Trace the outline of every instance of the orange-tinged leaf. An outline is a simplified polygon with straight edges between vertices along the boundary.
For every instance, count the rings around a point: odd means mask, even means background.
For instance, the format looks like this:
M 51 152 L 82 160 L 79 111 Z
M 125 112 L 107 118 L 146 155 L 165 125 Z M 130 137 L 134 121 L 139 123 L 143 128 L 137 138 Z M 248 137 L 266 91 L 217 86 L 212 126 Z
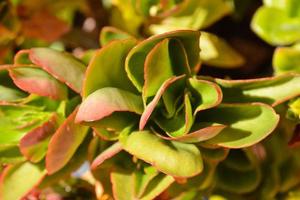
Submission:
M 40 67 L 61 82 L 67 85 L 73 90 L 78 93 L 81 92 L 84 75 L 86 69 L 85 65 L 70 54 L 64 52 L 60 52 L 49 48 L 34 48 L 29 50 L 29 55 L 30 61 Z
M 67 87 L 63 84 L 58 81 L 49 74 L 46 72 L 38 68 L 29 66 L 29 67 L 24 66 L 16 68 L 12 69 L 9 69 L 10 76 L 13 80 L 16 85 L 21 89 L 27 92 L 43 96 L 49 97 L 53 99 L 66 99 L 68 94 Z
M 57 117 L 59 117 L 55 114 L 53 114 L 51 118 L 46 122 L 40 126 L 34 129 L 25 135 L 20 141 L 19 147 L 21 152 L 26 158 L 32 162 L 38 162 L 42 159 L 43 159 L 46 153 L 49 140 L 50 140 L 50 136 L 54 133 L 58 125 L 57 121 Z
M 159 89 L 154 98 L 146 107 L 140 119 L 139 125 L 139 129 L 142 130 L 143 130 L 146 124 L 155 108 L 162 96 L 166 90 L 170 85 L 178 80 L 179 80 L 185 77 L 185 75 L 184 75 L 176 77 L 174 76 L 166 80 Z
M 52 174 L 56 172 L 65 166 L 72 157 L 79 146 L 83 141 L 88 132 L 88 127 L 79 124 L 75 124 L 74 120 L 77 112 L 77 108 L 64 122 L 58 129 L 54 134 L 49 143 L 49 144 L 46 156 L 46 167 L 48 174 Z
M 226 126 L 224 125 L 214 125 L 216 126 L 211 126 L 200 129 L 187 134 L 182 136 L 176 137 L 169 137 L 163 136 L 158 134 L 158 136 L 166 140 L 171 140 L 183 142 L 188 143 L 195 143 L 200 142 L 211 139 L 212 138 L 219 134 Z
M 69 31 L 69 29 L 68 24 L 61 20 L 56 17 L 45 10 L 43 10 L 33 14 L 33 15 L 28 18 L 21 18 L 22 31 L 25 36 L 27 37 L 40 39 L 44 40 L 48 42 L 52 42 L 58 39 L 64 34 Z

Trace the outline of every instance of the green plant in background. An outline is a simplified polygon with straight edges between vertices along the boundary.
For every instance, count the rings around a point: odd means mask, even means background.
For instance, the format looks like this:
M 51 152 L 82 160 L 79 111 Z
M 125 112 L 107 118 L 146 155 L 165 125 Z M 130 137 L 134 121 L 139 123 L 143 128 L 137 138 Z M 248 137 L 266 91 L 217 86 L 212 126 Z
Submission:
M 300 39 L 300 2 L 296 0 L 289 0 L 285 1 L 281 0 L 265 0 L 263 6 L 258 9 L 253 17 L 252 21 L 251 26 L 254 32 L 264 40 L 270 44 L 278 46 L 281 45 L 291 45 L 293 46 L 278 47 L 275 51 L 273 58 L 273 66 L 276 74 L 280 74 L 288 72 L 295 72 L 299 73 L 300 61 L 300 52 L 298 43 Z
M 158 34 L 174 30 L 180 30 L 184 29 L 195 30 L 203 29 L 213 24 L 225 16 L 233 13 L 234 10 L 237 3 L 231 0 L 199 0 L 159 1 L 135 1 L 125 0 L 127 1 L 111 0 L 110 5 L 111 14 L 110 23 L 111 25 L 125 31 L 134 36 L 140 37 L 141 28 L 147 35 Z M 225 68 L 236 68 L 244 64 L 245 61 L 240 53 L 236 51 L 223 39 L 212 33 L 203 32 L 200 44 L 200 48 L 203 50 L 200 55 L 202 63 L 206 64 L 210 66 Z
M 244 80 L 226 80 L 197 75 L 200 61 L 199 50 L 200 31 L 176 31 L 154 36 L 139 42 L 133 37 L 128 38 L 122 31 L 112 35 L 105 31 L 101 34 L 101 42 L 106 44 L 100 49 L 84 57 L 85 62 L 90 59 L 87 69 L 83 62 L 69 54 L 48 48 L 35 48 L 19 51 L 15 56 L 14 65 L 3 65 L 1 69 L 5 81 L 1 85 L 6 89 L 1 96 L 1 151 L 1 162 L 3 167 L 0 189 L 1 199 L 17 199 L 30 195 L 46 196 L 52 193 L 64 194 L 60 188 L 65 185 L 75 187 L 80 183 L 69 176 L 85 161 L 91 162 L 91 173 L 86 174 L 84 188 L 91 188 L 91 198 L 138 199 L 153 199 L 160 195 L 160 198 L 198 199 L 202 196 L 220 195 L 230 198 L 237 197 L 246 198 L 249 193 L 256 197 L 275 196 L 279 190 L 270 190 L 270 183 L 266 183 L 262 177 L 264 168 L 261 162 L 270 163 L 258 151 L 263 144 L 257 144 L 270 135 L 278 125 L 279 115 L 286 112 L 279 109 L 282 103 L 298 95 L 300 76 L 295 74 L 289 74 L 271 78 Z M 284 192 L 298 184 L 294 177 L 288 177 Z M 288 165 L 294 160 L 287 154 L 278 167 Z M 264 152 L 271 161 L 274 147 Z M 236 181 L 232 181 L 231 174 L 239 174 Z M 258 187 L 265 183 L 266 187 Z M 296 162 L 295 170 L 299 168 Z

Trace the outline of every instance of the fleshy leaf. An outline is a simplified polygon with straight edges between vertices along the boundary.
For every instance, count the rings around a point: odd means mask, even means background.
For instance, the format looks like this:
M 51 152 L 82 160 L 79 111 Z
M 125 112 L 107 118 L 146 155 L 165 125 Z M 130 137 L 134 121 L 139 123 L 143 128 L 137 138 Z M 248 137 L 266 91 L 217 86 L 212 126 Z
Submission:
M 82 94 L 84 98 L 85 98 L 92 93 L 99 89 L 106 87 L 114 87 L 130 91 L 136 93 L 137 91 L 129 80 L 125 71 L 124 66 L 125 58 L 130 49 L 136 44 L 136 41 L 132 39 L 127 39 L 129 40 L 124 40 L 120 41 L 112 42 L 96 52 L 89 65 L 86 72 L 85 79 L 83 85 L 83 89 Z
M 273 57 L 273 65 L 275 72 L 276 75 L 278 75 L 290 72 L 300 73 L 300 42 L 299 44 L 292 47 L 278 47 L 275 51 Z
M 192 111 L 192 107 L 189 96 L 188 94 L 185 94 L 184 101 L 184 109 L 183 109 L 171 119 L 167 119 L 163 117 L 158 116 L 155 118 L 155 122 L 159 125 L 161 129 L 163 129 L 166 133 L 167 134 L 172 137 L 181 137 L 189 132 L 193 124 L 194 120 L 193 112 Z
M 86 68 L 83 63 L 82 63 L 70 54 L 65 53 L 61 52 L 48 48 L 34 48 L 30 50 L 29 56 L 31 61 L 38 66 L 52 75 L 60 81 L 67 85 L 76 92 L 79 93 L 81 92 L 84 75 Z
M 0 164 L 4 165 L 2 166 L 9 164 L 15 164 L 20 163 L 25 161 L 26 159 L 21 153 L 18 146 L 14 145 L 1 145 L 0 150 Z
M 275 45 L 283 45 L 290 44 L 299 40 L 300 38 L 300 16 L 296 17 L 292 17 L 287 14 L 285 10 L 274 7 L 261 6 L 256 12 L 252 20 L 251 25 L 252 30 L 257 34 L 263 39 L 269 43 Z
M 52 134 L 53 134 L 58 126 L 57 116 L 55 113 L 49 120 L 40 126 L 27 133 L 20 141 L 19 148 L 20 146 L 20 150 L 25 157 L 32 162 L 38 162 L 42 159 L 43 159 L 46 154 L 48 143 Z
M 201 32 L 200 41 L 200 50 L 201 48 L 200 57 L 201 61 L 206 64 L 212 66 L 228 69 L 235 68 L 240 66 L 244 64 L 245 62 L 244 58 L 235 50 L 223 39 L 213 34 L 205 32 Z
M 250 192 L 257 188 L 260 182 L 261 178 L 261 173 L 259 169 L 258 168 L 250 169 L 252 170 L 240 171 L 234 170 L 223 165 L 218 168 L 217 177 L 217 186 L 222 189 L 226 191 L 237 193 L 241 194 Z M 234 179 L 231 177 L 235 177 Z
M 94 169 L 100 165 L 106 160 L 112 157 L 116 154 L 120 152 L 122 149 L 122 147 L 118 141 L 117 143 L 116 143 L 109 147 L 99 155 L 98 155 L 92 163 L 91 165 L 91 169 Z
M 18 90 L 11 88 L 0 85 L 0 101 L 14 101 L 19 100 L 26 97 L 26 96 L 27 95 L 22 92 Z
M 83 126 L 79 124 L 75 124 L 74 120 L 77 112 L 77 110 L 75 110 L 64 122 L 57 130 L 52 137 L 49 143 L 47 152 L 46 157 L 46 167 L 48 174 L 52 174 L 56 172 L 65 166 L 72 157 L 79 146 L 83 141 L 88 131 L 88 127 Z
M 231 148 L 241 148 L 253 145 L 253 144 L 257 143 L 265 138 L 274 130 L 278 123 L 279 117 L 271 107 L 265 104 L 259 103 L 253 103 L 251 104 L 222 104 L 218 107 L 207 111 L 204 111 L 200 114 L 199 119 L 205 119 L 205 121 L 211 121 L 211 122 L 223 124 L 229 126 L 224 129 L 218 135 L 207 142 L 211 144 L 215 144 L 219 146 Z M 203 113 L 205 115 L 200 115 Z
M 135 189 L 134 191 L 136 196 L 139 198 L 142 196 L 149 184 L 153 179 L 159 175 L 159 173 L 153 166 L 145 165 L 145 164 L 138 170 L 136 170 L 134 175 L 135 181 Z
M 114 112 L 113 114 L 98 121 L 92 122 L 85 122 L 82 124 L 87 125 L 88 125 L 92 127 L 98 136 L 105 140 L 116 140 L 118 136 L 120 131 L 121 131 L 129 125 L 133 123 L 135 123 L 139 120 L 139 116 L 137 114 L 130 112 Z
M 52 113 L 48 112 L 44 112 L 44 111 L 38 108 L 30 106 L 18 105 L 13 104 L 9 105 L 0 105 L 0 134 L 0 147 L 11 144 L 18 144 L 19 140 L 27 133 L 33 130 L 49 120 L 52 114 Z
M 174 141 L 166 141 L 160 138 L 152 133 L 148 131 L 142 131 L 138 132 L 133 132 L 129 135 L 121 135 L 120 141 L 124 149 L 133 155 L 142 160 L 152 165 L 160 171 L 169 175 L 176 177 L 189 177 L 194 176 L 198 174 L 202 171 L 203 166 L 200 152 L 197 147 L 192 144 L 186 144 Z
M 154 178 L 149 184 L 146 188 L 143 195 L 139 198 L 142 200 L 150 200 L 154 199 L 165 190 L 175 181 L 173 177 L 169 175 L 160 174 Z
M 98 90 L 94 92 L 86 98 L 80 106 L 76 118 L 76 122 L 89 122 L 96 121 L 109 116 L 115 112 L 131 112 L 141 114 L 143 110 L 143 105 L 141 97 L 134 94 L 125 90 L 110 87 L 106 87 Z
M 166 80 L 161 86 L 157 92 L 155 96 L 151 102 L 147 105 L 140 119 L 139 125 L 139 129 L 142 130 L 143 130 L 152 113 L 157 105 L 159 101 L 164 93 L 172 84 L 181 79 L 185 77 L 185 75 L 184 75 L 176 77 L 174 76 Z
M 41 69 L 37 68 L 27 67 L 21 67 L 23 68 L 18 68 L 10 69 L 10 75 L 16 85 L 21 89 L 27 92 L 35 94 L 42 96 L 50 97 L 54 99 L 66 99 L 68 94 L 67 87 L 63 84 L 54 78 L 49 74 Z
M 211 149 L 207 148 L 200 148 L 200 150 L 202 153 L 203 158 L 204 160 L 208 160 L 210 162 L 217 163 L 221 161 L 225 160 L 230 150 L 229 148 L 224 148 L 220 147 L 222 148 L 215 148 Z
M 88 135 L 76 151 L 72 157 L 65 166 L 58 171 L 50 175 L 51 174 L 46 174 L 45 178 L 43 180 L 38 186 L 40 188 L 46 188 L 55 184 L 60 180 L 62 180 L 69 177 L 69 176 L 83 164 L 87 157 L 88 145 L 91 139 Z
M 111 173 L 111 181 L 113 186 L 113 190 L 114 198 L 118 200 L 132 200 L 136 199 L 145 200 L 152 200 L 165 190 L 169 186 L 174 182 L 174 178 L 171 176 L 163 174 L 158 174 L 155 168 L 151 167 L 146 167 L 141 169 L 132 171 L 133 170 L 116 170 Z M 140 188 L 138 194 L 135 189 Z M 126 185 L 123 184 L 126 183 Z
M 184 30 L 179 30 L 177 31 L 171 32 L 159 35 L 153 36 L 143 41 L 133 48 L 128 54 L 126 58 L 125 69 L 128 74 L 129 78 L 138 90 L 141 91 L 144 84 L 144 68 L 145 60 L 147 55 L 155 45 L 166 38 L 176 39 L 182 43 L 186 52 L 188 60 L 189 65 L 194 72 L 199 62 L 199 55 L 200 49 L 198 44 L 200 34 L 198 31 Z
M 12 200 L 21 199 L 39 184 L 45 175 L 45 170 L 43 170 L 41 166 L 28 162 L 24 162 L 16 165 L 10 166 L 7 167 L 1 175 L 0 190 L 0 199 L 5 200 Z
M 226 126 L 222 125 L 214 125 L 216 126 L 211 126 L 199 129 L 199 130 L 194 131 L 182 136 L 176 137 L 167 137 L 159 135 L 158 136 L 166 140 L 171 140 L 188 143 L 196 143 L 211 139 L 212 138 L 219 134 Z
M 159 89 L 162 84 L 168 79 L 175 75 L 179 76 L 185 74 L 190 75 L 190 69 L 188 63 L 187 56 L 184 48 L 182 44 L 177 40 L 165 39 L 155 45 L 146 57 L 144 67 L 144 77 L 143 96 L 145 103 L 147 98 L 155 95 Z
M 221 103 L 222 99 L 222 92 L 219 86 L 213 83 L 213 82 L 202 80 L 191 78 L 189 80 L 189 86 L 190 86 L 193 98 L 195 99 L 193 103 L 195 105 L 197 105 L 194 111 L 194 114 L 197 114 L 197 112 L 214 107 Z
M 130 38 L 134 38 L 132 36 L 125 32 L 118 29 L 114 27 L 112 27 L 106 26 L 108 27 L 103 27 L 101 31 L 99 40 L 101 45 L 103 46 L 107 44 L 112 41 L 117 40 L 121 40 Z
M 200 0 L 202 1 L 194 0 L 186 0 L 182 2 L 179 8 L 179 12 L 177 12 L 173 15 L 164 19 L 160 24 L 154 24 L 150 26 L 150 31 L 156 34 L 161 33 L 168 31 L 184 29 L 198 30 L 209 26 L 228 14 L 232 11 L 232 7 L 231 7 L 229 2 L 221 0 Z
M 132 175 L 130 171 L 123 171 L 117 170 L 119 171 L 113 171 L 110 176 L 112 184 L 113 191 L 113 195 L 115 200 L 131 200 L 135 199 L 134 194 L 134 178 Z
M 275 77 L 263 78 L 243 80 L 229 80 L 217 79 L 215 80 L 221 88 L 223 92 L 223 103 L 236 103 L 240 102 L 244 103 L 249 102 L 261 102 L 269 104 L 275 106 L 290 99 L 300 95 L 300 76 L 296 74 L 288 74 Z
M 146 57 L 144 67 L 144 76 L 143 97 L 145 99 L 155 95 L 157 91 L 164 82 L 166 80 L 173 76 L 172 64 L 170 59 L 169 50 L 169 46 L 170 40 L 168 39 L 164 39 L 153 47 L 153 48 L 148 54 Z

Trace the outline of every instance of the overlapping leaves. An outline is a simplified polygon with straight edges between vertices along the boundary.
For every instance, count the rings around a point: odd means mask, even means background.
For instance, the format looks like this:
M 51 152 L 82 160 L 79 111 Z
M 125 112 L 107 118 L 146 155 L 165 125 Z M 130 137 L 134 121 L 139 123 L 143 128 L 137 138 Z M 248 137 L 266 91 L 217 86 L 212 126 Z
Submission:
M 157 170 L 175 177 L 187 177 L 194 176 L 200 173 L 203 167 L 199 150 L 195 144 L 199 143 L 207 145 L 220 146 L 230 148 L 240 148 L 250 146 L 260 141 L 269 135 L 277 125 L 279 118 L 270 105 L 276 105 L 300 94 L 296 88 L 287 89 L 290 85 L 299 82 L 299 76 L 295 75 L 286 76 L 276 78 L 256 79 L 245 81 L 229 81 L 195 76 L 198 70 L 199 56 L 199 33 L 194 31 L 175 31 L 151 37 L 139 43 L 134 39 L 124 35 L 128 39 L 118 40 L 124 37 L 114 37 L 102 35 L 102 41 L 108 44 L 96 52 L 88 67 L 82 90 L 84 100 L 80 106 L 76 117 L 76 121 L 90 126 L 103 138 L 111 140 L 120 140 L 121 148 L 138 158 L 154 166 Z M 108 158 L 119 152 L 112 149 L 98 159 Z M 186 163 L 191 162 L 185 168 L 181 167 L 183 159 L 187 159 Z M 121 132 L 129 126 L 130 131 Z M 112 54 L 120 59 L 111 59 Z M 253 128 L 263 121 L 263 125 Z M 166 165 L 166 160 L 170 161 L 170 165 Z M 271 91 L 271 87 L 276 89 Z M 262 90 L 269 92 L 260 92 Z M 98 160 L 99 164 L 103 162 Z
M 1 165 L 8 165 L 2 175 L 1 190 L 1 199 L 18 199 L 23 197 L 47 177 L 53 177 L 56 175 L 49 175 L 60 170 L 70 161 L 78 147 L 83 141 L 86 135 L 88 128 L 74 123 L 71 113 L 79 102 L 77 97 L 73 95 L 69 97 L 69 87 L 75 92 L 80 92 L 85 66 L 71 55 L 46 48 L 35 48 L 37 49 L 23 50 L 16 55 L 14 64 L 3 67 L 1 72 L 4 79 L 2 90 L 10 92 L 1 97 L 1 115 L 0 119 L 1 129 Z M 16 178 L 22 173 L 28 173 L 30 179 Z M 11 186 L 15 187 L 17 192 L 13 194 L 10 192 Z M 12 83 L 13 82 L 17 86 L 24 92 L 19 91 Z M 15 186 L 15 179 L 22 187 Z M 10 79 L 6 71 L 7 69 L 9 71 Z M 69 173 L 72 171 L 67 171 L 60 174 Z M 71 144 L 65 144 L 67 140 Z M 58 176 L 55 180 L 59 180 Z
M 9 91 L 8 95 L 1 96 L 0 115 L 1 130 L 10 134 L 0 134 L 2 160 L 4 164 L 16 163 L 5 168 L 0 186 L 0 195 L 5 199 L 12 198 L 8 190 L 14 178 L 24 171 L 33 174 L 28 185 L 18 188 L 17 198 L 21 198 L 39 183 L 44 187 L 69 174 L 87 158 L 92 162 L 93 175 L 103 182 L 103 186 L 107 193 L 117 199 L 153 199 L 175 182 L 186 182 L 186 188 L 192 188 L 194 193 L 189 193 L 187 189 L 183 195 L 197 194 L 201 190 L 209 189 L 213 185 L 213 181 L 218 180 L 217 187 L 222 190 L 232 192 L 232 188 L 239 187 L 242 194 L 256 189 L 261 179 L 260 169 L 253 160 L 248 150 L 236 150 L 230 153 L 228 159 L 217 168 L 218 163 L 226 158 L 229 149 L 244 148 L 258 143 L 268 136 L 277 126 L 279 118 L 273 107 L 299 95 L 300 76 L 296 74 L 289 74 L 272 78 L 245 80 L 231 80 L 215 79 L 197 75 L 201 58 L 199 43 L 200 32 L 187 30 L 164 33 L 139 42 L 132 37 L 122 32 L 120 37 L 102 34 L 101 42 L 108 44 L 93 54 L 86 71 L 84 64 L 69 54 L 46 48 L 37 48 L 21 51 L 16 55 L 14 65 L 5 67 L 13 81 L 24 93 L 11 84 L 1 86 L 4 91 Z M 237 174 L 241 174 L 240 185 L 229 182 L 225 174 Z M 247 159 L 236 165 L 234 152 L 245 152 Z M 88 131 L 92 127 L 96 137 L 92 140 Z M 75 108 L 80 102 L 79 92 L 83 100 L 78 109 Z M 24 183 L 24 178 L 18 178 L 19 183 Z M 111 177 L 111 183 L 102 180 Z M 124 182 L 128 182 L 127 188 L 122 188 Z M 98 169 L 106 174 L 97 174 Z M 8 79 L 8 73 L 3 75 Z M 26 92 L 31 94 L 26 98 Z M 9 160 L 12 154 L 14 159 Z

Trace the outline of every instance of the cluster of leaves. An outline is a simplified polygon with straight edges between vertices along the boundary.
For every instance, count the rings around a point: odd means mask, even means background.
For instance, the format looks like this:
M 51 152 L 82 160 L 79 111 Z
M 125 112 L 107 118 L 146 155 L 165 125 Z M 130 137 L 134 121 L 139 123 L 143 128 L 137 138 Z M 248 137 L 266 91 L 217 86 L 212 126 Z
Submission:
M 197 75 L 200 64 L 199 31 L 176 31 L 154 36 L 141 41 L 114 29 L 106 28 L 101 34 L 102 48 L 86 55 L 80 60 L 69 54 L 48 48 L 33 48 L 19 51 L 15 56 L 13 65 L 2 65 L 1 70 L 1 115 L 0 119 L 1 131 L 0 149 L 2 169 L 0 187 L 0 199 L 19 199 L 23 197 L 37 195 L 42 196 L 51 193 L 58 192 L 62 185 L 73 185 L 61 179 L 74 176 L 73 172 L 86 161 L 91 162 L 91 173 L 87 174 L 85 185 L 93 185 L 97 198 L 132 199 L 153 199 L 160 194 L 160 198 L 197 199 L 201 196 L 216 194 L 236 198 L 242 198 L 244 194 L 259 197 L 273 197 L 279 192 L 284 192 L 300 183 L 293 175 L 299 165 L 292 151 L 283 156 L 281 161 L 277 162 L 278 150 L 271 145 L 286 145 L 279 139 L 267 140 L 265 145 L 253 146 L 271 134 L 278 125 L 281 104 L 290 99 L 299 95 L 300 75 L 290 74 L 269 78 L 245 80 L 227 80 Z M 291 163 L 295 166 L 289 173 L 283 168 Z M 263 175 L 276 179 L 278 184 L 273 181 L 265 181 Z M 261 148 L 265 150 L 265 156 L 258 152 Z M 268 170 L 270 161 L 275 167 Z M 234 182 L 231 176 L 237 176 Z M 272 175 L 265 175 L 264 170 Z
M 272 45 L 293 45 L 286 47 L 277 47 L 273 59 L 276 77 L 242 80 L 230 80 L 198 75 L 202 65 L 224 68 L 237 68 L 245 62 L 244 58 L 223 39 L 212 33 L 197 31 L 208 27 L 225 16 L 241 14 L 250 1 L 228 0 L 121 0 L 102 0 L 103 4 L 109 13 L 111 27 L 103 27 L 99 37 L 101 49 L 87 51 L 80 58 L 61 50 L 66 44 L 54 42 L 71 29 L 77 11 L 87 12 L 87 1 L 82 0 L 62 1 L 0 1 L 0 63 L 14 63 L 0 66 L 0 200 L 64 198 L 73 199 L 92 199 L 141 200 L 162 199 L 191 200 L 206 198 L 213 200 L 234 199 L 270 199 L 279 198 L 291 200 L 299 198 L 300 180 L 296 175 L 300 173 L 299 147 L 300 119 L 300 75 L 299 27 L 300 5 L 298 0 L 265 0 L 263 5 L 256 13 L 251 24 L 253 31 Z M 8 58 L 19 48 L 26 48 L 17 52 L 13 59 Z M 50 46 L 50 48 L 31 48 L 31 46 Z M 145 37 L 154 34 L 151 38 Z
M 285 73 L 290 72 L 300 72 L 300 51 L 299 47 L 300 33 L 300 2 L 296 0 L 288 0 L 284 1 L 280 0 L 264 0 L 264 5 L 257 10 L 252 20 L 251 26 L 254 32 L 264 40 L 272 45 L 290 45 L 283 47 L 277 47 L 273 57 L 273 64 L 276 75 Z

